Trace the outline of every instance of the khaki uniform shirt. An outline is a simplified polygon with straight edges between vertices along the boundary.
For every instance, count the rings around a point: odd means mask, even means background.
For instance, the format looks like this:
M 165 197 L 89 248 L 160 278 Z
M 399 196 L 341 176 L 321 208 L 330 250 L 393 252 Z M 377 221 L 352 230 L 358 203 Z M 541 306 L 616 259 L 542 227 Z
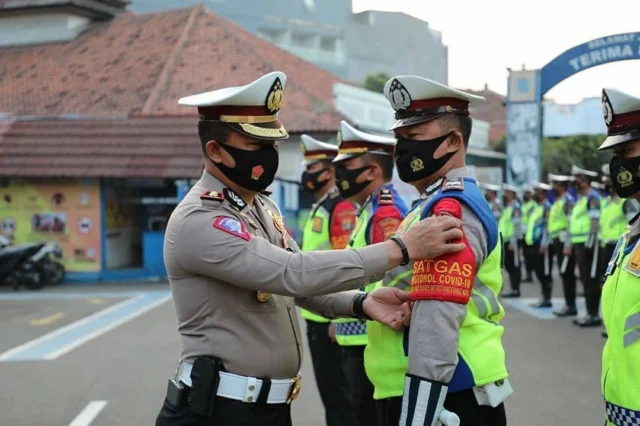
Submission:
M 386 247 L 371 246 L 357 250 L 338 250 L 302 253 L 282 224 L 277 206 L 266 195 L 258 195 L 250 207 L 238 195 L 225 189 L 223 184 L 205 171 L 200 179 L 174 211 L 167 225 L 164 248 L 164 257 L 177 316 L 182 343 L 182 359 L 191 362 L 198 356 L 214 356 L 222 360 L 226 371 L 244 376 L 277 378 L 290 378 L 298 373 L 302 359 L 302 339 L 295 304 L 328 318 L 350 315 L 352 299 L 357 292 L 349 292 L 326 296 L 321 295 L 355 289 L 383 278 L 387 265 Z M 224 199 L 201 199 L 201 194 L 211 191 L 224 195 Z M 258 291 L 271 293 L 271 297 L 265 302 L 258 301 Z

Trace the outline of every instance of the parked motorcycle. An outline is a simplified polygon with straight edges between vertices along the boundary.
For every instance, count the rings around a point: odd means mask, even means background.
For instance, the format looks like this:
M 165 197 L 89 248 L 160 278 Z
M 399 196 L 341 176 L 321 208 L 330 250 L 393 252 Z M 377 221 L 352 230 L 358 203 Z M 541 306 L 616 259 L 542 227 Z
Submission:
M 58 284 L 63 281 L 65 274 L 64 266 L 54 258 L 62 258 L 62 251 L 56 242 L 34 244 L 24 244 L 16 246 L 6 246 L 0 249 L 0 285 L 11 285 L 15 291 L 22 285 L 31 290 L 38 290 L 49 284 Z M 0 248 L 6 241 L 0 240 Z

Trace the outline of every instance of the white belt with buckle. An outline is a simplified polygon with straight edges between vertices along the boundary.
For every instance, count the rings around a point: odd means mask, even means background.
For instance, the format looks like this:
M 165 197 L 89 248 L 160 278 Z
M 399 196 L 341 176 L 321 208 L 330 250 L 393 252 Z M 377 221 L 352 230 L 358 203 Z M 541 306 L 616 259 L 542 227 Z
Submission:
M 263 380 L 253 377 L 247 377 L 225 372 L 219 372 L 220 380 L 217 392 L 217 396 L 249 403 L 255 403 L 262 388 Z M 301 376 L 299 375 L 291 379 L 271 379 L 271 386 L 267 400 L 267 404 L 281 404 L 285 403 L 289 404 L 296 399 L 299 393 L 301 385 Z M 176 379 L 190 387 L 192 384 L 190 376 L 193 364 L 182 361 L 178 370 Z

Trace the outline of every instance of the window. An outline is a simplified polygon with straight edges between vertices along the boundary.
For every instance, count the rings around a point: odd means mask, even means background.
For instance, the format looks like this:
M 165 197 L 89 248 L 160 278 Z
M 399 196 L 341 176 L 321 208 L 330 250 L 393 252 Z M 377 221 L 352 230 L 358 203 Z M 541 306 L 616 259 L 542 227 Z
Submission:
M 321 49 L 325 51 L 332 51 L 330 52 L 336 51 L 337 47 L 337 37 L 323 36 L 321 39 Z

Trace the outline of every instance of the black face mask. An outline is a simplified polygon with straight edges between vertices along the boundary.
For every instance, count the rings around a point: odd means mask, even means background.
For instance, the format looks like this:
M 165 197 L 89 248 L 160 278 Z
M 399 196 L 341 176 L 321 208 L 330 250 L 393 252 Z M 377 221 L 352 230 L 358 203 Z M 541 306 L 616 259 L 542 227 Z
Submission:
M 220 146 L 231 155 L 235 162 L 235 167 L 231 168 L 221 163 L 215 163 L 222 173 L 233 182 L 245 189 L 256 192 L 261 192 L 267 188 L 274 180 L 279 164 L 279 157 L 277 148 L 273 144 L 265 143 L 265 146 L 255 150 L 245 150 L 221 143 Z
M 370 181 L 366 180 L 361 183 L 355 183 L 356 179 L 371 166 L 368 165 L 357 169 L 347 169 L 344 167 L 336 167 L 336 183 L 341 196 L 345 198 L 349 198 L 359 193 L 369 185 Z
M 407 183 L 414 182 L 432 175 L 442 168 L 453 156 L 457 151 L 446 154 L 440 158 L 434 160 L 433 155 L 438 148 L 453 132 L 436 138 L 427 140 L 415 140 L 402 138 L 398 138 L 395 150 L 395 161 L 399 176 L 401 180 Z
M 316 192 L 326 185 L 329 179 L 322 181 L 318 181 L 319 176 L 330 168 L 324 168 L 316 172 L 312 172 L 306 171 L 302 173 L 301 183 L 306 191 L 313 193 Z
M 523 198 L 524 202 L 528 202 L 531 201 L 532 198 L 531 195 L 523 195 Z
M 616 193 L 622 198 L 626 198 L 640 191 L 640 179 L 638 175 L 640 164 L 640 156 L 626 158 L 617 156 L 613 156 L 610 165 L 611 182 Z

